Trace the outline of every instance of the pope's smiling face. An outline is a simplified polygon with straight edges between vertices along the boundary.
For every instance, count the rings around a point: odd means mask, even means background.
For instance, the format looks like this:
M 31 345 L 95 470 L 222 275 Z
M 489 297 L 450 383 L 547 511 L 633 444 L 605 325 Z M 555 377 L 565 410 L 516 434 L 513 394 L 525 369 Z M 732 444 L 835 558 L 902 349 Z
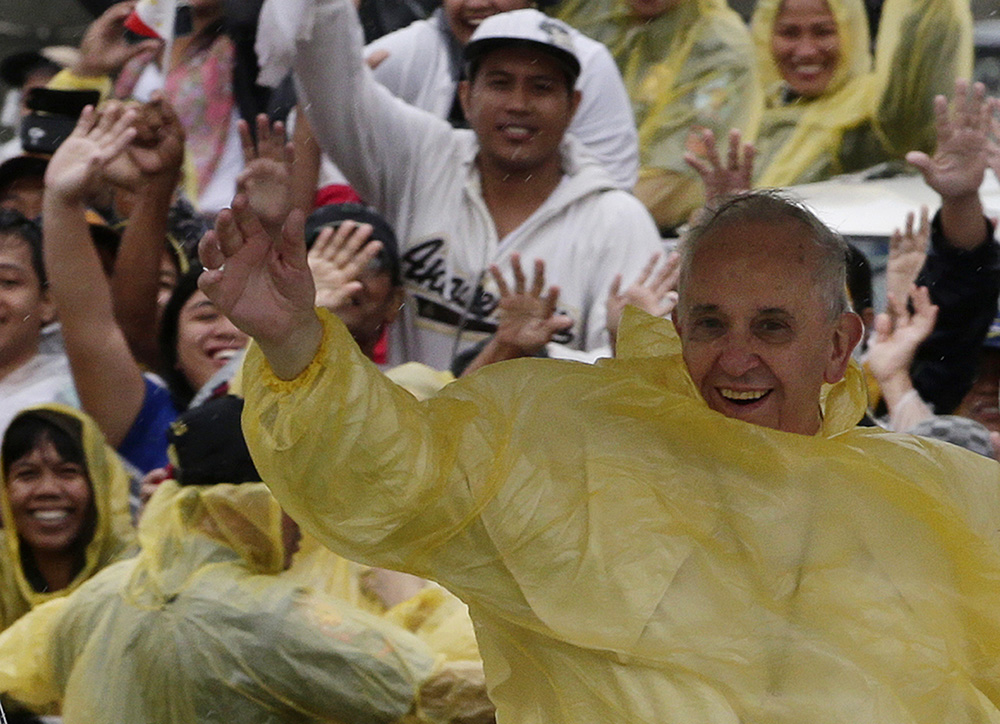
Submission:
M 788 221 L 772 222 L 725 223 L 705 233 L 695 253 L 675 319 L 682 341 L 683 356 L 692 378 L 710 408 L 730 417 L 775 429 L 804 434 L 816 434 L 821 424 L 819 397 L 822 384 L 841 380 L 851 352 L 860 335 L 860 320 L 851 313 L 831 316 L 829 303 L 817 289 L 818 255 L 803 224 Z

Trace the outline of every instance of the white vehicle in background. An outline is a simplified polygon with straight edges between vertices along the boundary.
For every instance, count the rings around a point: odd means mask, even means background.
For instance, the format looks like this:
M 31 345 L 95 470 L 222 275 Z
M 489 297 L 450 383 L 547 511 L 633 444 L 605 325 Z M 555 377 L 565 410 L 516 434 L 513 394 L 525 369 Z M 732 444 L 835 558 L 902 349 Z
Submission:
M 908 212 L 918 213 L 922 204 L 928 206 L 932 215 L 940 205 L 938 195 L 927 186 L 918 172 L 906 164 L 893 162 L 879 165 L 858 173 L 842 175 L 826 181 L 790 187 L 788 192 L 808 205 L 821 220 L 844 236 L 866 255 L 872 265 L 875 309 L 885 309 L 884 275 L 890 237 L 894 230 L 903 227 Z M 988 170 L 980 191 L 987 216 L 1000 218 L 1000 183 L 992 171 Z

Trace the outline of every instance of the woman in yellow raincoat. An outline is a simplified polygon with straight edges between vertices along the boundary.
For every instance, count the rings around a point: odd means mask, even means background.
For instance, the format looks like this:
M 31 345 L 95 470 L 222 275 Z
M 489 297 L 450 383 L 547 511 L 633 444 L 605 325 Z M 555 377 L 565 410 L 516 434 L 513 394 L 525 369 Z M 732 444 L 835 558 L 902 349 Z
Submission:
M 106 445 L 102 433 L 85 413 L 58 404 L 28 408 L 17 415 L 4 435 L 0 460 L 0 503 L 4 538 L 0 556 L 0 630 L 40 603 L 71 592 L 126 551 L 134 538 L 128 502 L 128 477 L 117 455 Z
M 108 568 L 69 597 L 38 608 L 0 636 L 0 691 L 40 713 L 60 710 L 65 723 L 142 724 L 289 722 L 412 722 L 447 721 L 454 691 L 447 666 L 442 666 L 425 643 L 402 629 L 281 576 L 297 547 L 298 530 L 260 480 L 246 451 L 238 425 L 241 401 L 230 396 L 209 402 L 183 416 L 171 435 L 176 478 L 160 484 L 138 526 L 141 551 L 137 557 Z
M 700 151 L 701 130 L 710 129 L 719 137 L 735 127 L 747 138 L 753 138 L 759 121 L 761 101 L 751 41 L 742 19 L 722 0 L 565 0 L 557 13 L 563 20 L 608 46 L 620 69 L 633 106 L 640 139 L 640 176 L 634 192 L 650 210 L 662 230 L 679 225 L 705 201 L 698 175 L 684 162 L 684 153 Z
M 972 74 L 972 18 L 968 0 L 887 0 L 883 6 L 873 65 L 866 14 L 862 0 L 760 0 L 755 9 L 751 27 L 761 80 L 765 91 L 765 108 L 756 144 L 755 187 L 785 186 L 822 180 L 840 173 L 857 171 L 884 161 L 903 158 L 911 150 L 933 151 L 934 144 L 934 96 L 951 93 L 955 80 Z

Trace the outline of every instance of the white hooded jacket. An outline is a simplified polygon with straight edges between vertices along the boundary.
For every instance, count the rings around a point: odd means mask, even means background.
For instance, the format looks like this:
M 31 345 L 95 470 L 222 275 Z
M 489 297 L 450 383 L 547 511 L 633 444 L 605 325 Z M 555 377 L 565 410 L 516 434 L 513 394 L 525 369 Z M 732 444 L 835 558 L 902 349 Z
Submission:
M 318 141 L 362 197 L 385 214 L 395 228 L 401 247 L 402 272 L 408 296 L 401 322 L 394 324 L 391 362 L 415 360 L 441 369 L 449 365 L 455 350 L 465 348 L 493 330 L 497 293 L 486 271 L 492 263 L 509 270 L 509 257 L 516 251 L 529 266 L 536 257 L 546 261 L 546 282 L 560 287 L 560 310 L 573 318 L 573 327 L 555 340 L 572 349 L 587 350 L 606 346 L 605 303 L 611 280 L 620 272 L 626 285 L 633 281 L 652 254 L 662 249 L 658 232 L 645 207 L 629 193 L 619 190 L 597 161 L 586 155 L 572 136 L 565 137 L 562 147 L 564 177 L 551 196 L 518 228 L 501 240 L 481 194 L 476 158 L 478 143 L 472 131 L 453 129 L 448 122 L 404 103 L 376 82 L 363 59 L 362 30 L 348 0 L 304 0 L 290 3 L 267 0 L 262 11 L 261 28 L 297 20 L 295 52 L 269 44 L 267 36 L 257 37 L 265 73 L 277 73 L 293 59 L 299 93 Z

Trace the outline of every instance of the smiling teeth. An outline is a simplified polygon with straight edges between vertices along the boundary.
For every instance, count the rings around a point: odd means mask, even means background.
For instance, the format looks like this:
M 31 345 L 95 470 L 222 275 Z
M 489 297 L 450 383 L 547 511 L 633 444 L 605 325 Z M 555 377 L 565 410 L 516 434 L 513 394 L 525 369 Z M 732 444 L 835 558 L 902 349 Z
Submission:
M 214 359 L 228 360 L 232 358 L 237 354 L 237 350 L 228 349 L 226 350 L 221 350 L 214 355 Z
M 34 518 L 46 522 L 54 522 L 66 519 L 69 515 L 67 511 L 61 510 L 48 510 L 44 511 L 36 511 L 32 514 Z
M 735 400 L 740 400 L 744 401 L 761 399 L 767 394 L 768 390 L 752 391 L 740 391 L 729 389 L 720 389 L 719 391 L 722 396 L 728 399 Z

